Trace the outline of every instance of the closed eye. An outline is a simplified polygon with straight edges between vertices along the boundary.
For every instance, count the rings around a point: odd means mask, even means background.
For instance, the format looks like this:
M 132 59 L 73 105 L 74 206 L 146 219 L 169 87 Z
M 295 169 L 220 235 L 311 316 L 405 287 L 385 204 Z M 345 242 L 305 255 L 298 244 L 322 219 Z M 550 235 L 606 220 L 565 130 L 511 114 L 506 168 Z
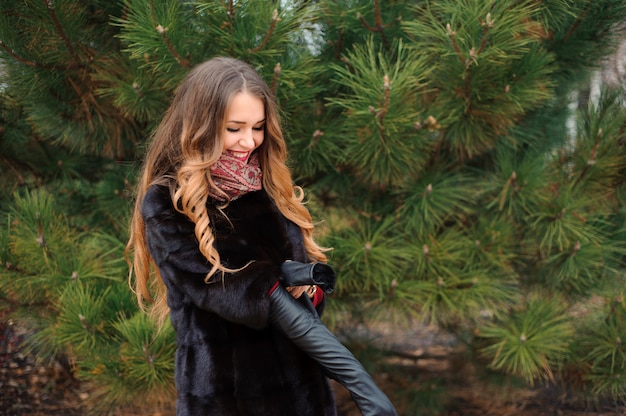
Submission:
M 253 127 L 253 130 L 258 131 L 263 131 L 265 127 L 265 125 L 260 125 L 262 126 Z
M 233 133 L 235 133 L 239 131 L 239 128 L 227 128 L 227 131 Z

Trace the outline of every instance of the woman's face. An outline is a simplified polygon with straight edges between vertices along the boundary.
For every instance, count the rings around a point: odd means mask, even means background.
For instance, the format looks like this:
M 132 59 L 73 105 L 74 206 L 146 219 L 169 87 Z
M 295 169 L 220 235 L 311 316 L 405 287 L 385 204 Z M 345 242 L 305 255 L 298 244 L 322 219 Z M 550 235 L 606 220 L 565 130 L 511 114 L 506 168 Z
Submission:
M 261 145 L 264 139 L 265 121 L 265 110 L 263 100 L 244 91 L 236 94 L 232 98 L 226 112 L 225 127 L 222 133 L 224 145 L 223 152 L 227 152 L 238 159 L 247 162 L 252 152 Z

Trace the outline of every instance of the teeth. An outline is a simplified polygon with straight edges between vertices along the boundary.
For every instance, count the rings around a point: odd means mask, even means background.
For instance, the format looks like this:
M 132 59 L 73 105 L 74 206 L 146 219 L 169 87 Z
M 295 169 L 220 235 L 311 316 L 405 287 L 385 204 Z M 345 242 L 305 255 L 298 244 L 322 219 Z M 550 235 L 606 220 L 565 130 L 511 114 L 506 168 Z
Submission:
M 236 158 L 242 159 L 247 157 L 249 153 L 250 152 L 244 152 L 230 151 L 231 155 Z

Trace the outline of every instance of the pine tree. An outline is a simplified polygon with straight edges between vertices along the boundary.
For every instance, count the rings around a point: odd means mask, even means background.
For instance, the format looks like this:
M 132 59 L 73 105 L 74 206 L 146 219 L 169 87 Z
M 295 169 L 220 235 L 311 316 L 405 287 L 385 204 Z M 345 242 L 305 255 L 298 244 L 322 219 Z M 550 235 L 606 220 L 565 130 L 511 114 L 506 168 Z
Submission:
M 164 111 L 176 86 L 192 66 L 214 55 L 230 55 L 251 63 L 275 90 L 282 112 L 296 182 L 305 188 L 324 245 L 332 248 L 330 262 L 338 270 L 338 287 L 329 304 L 328 322 L 389 319 L 400 323 L 419 319 L 454 333 L 466 346 L 467 358 L 480 368 L 533 384 L 544 380 L 568 386 L 568 392 L 624 405 L 626 386 L 621 380 L 626 363 L 623 284 L 626 259 L 626 155 L 624 90 L 603 88 L 598 98 L 574 101 L 573 96 L 589 97 L 591 76 L 614 49 L 626 11 L 625 0 L 377 1 L 353 0 L 290 1 L 123 1 L 0 1 L 1 98 L 2 228 L 0 235 L 0 295 L 40 330 L 31 345 L 42 357 L 70 353 L 79 376 L 100 386 L 105 405 L 120 406 L 172 395 L 173 341 L 171 327 L 155 334 L 153 324 L 138 312 L 127 284 L 123 249 L 136 169 L 149 133 Z M 389 393 L 409 415 L 425 404 L 399 391 Z

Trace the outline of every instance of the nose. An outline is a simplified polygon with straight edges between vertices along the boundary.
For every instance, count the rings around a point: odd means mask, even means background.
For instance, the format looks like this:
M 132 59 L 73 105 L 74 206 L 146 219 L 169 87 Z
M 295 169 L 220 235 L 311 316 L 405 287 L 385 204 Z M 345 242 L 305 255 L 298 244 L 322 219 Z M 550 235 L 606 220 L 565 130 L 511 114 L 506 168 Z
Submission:
M 246 149 L 250 149 L 254 147 L 255 144 L 252 132 L 253 131 L 249 130 L 245 132 L 244 132 L 242 136 L 239 140 L 239 144 Z

